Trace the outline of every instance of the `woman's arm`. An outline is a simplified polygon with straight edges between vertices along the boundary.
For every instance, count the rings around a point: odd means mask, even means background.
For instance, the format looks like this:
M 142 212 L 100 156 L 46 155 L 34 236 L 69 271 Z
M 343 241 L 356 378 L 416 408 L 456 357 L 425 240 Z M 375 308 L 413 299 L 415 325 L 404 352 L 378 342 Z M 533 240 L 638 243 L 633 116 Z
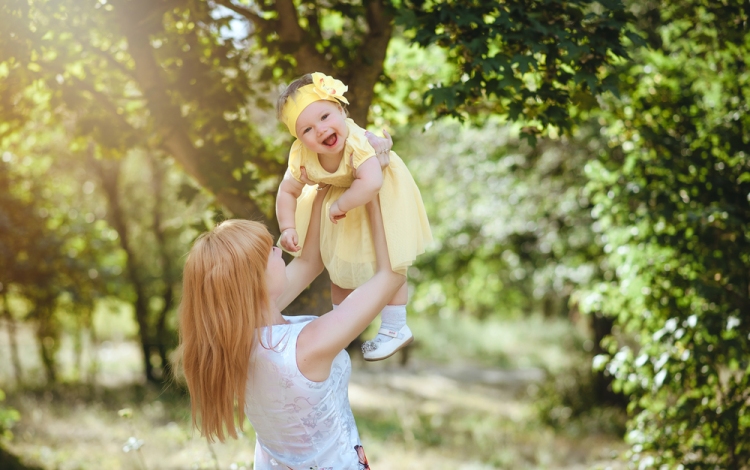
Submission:
M 373 156 L 364 161 L 357 169 L 355 179 L 350 187 L 333 203 L 329 212 L 329 217 L 334 224 L 338 219 L 343 218 L 348 211 L 372 201 L 382 186 L 383 182 L 383 174 L 379 160 Z
M 301 194 L 304 184 L 296 180 L 292 175 L 288 168 L 277 191 L 276 208 L 276 213 L 281 235 L 281 244 L 284 249 L 290 252 L 296 252 L 300 250 L 298 244 L 299 240 L 295 225 L 295 214 L 297 203 L 297 199 Z
M 277 307 L 281 310 L 285 309 L 324 269 L 320 254 L 320 216 L 322 205 L 327 189 L 317 191 L 313 204 L 310 221 L 307 232 L 305 244 L 305 248 L 300 255 L 289 263 L 286 268 L 287 283 L 284 292 L 276 301 Z
M 376 196 L 366 207 L 369 215 L 373 241 L 375 249 L 377 268 L 375 275 L 363 285 L 354 290 L 337 308 L 314 320 L 304 327 L 297 340 L 297 364 L 303 375 L 313 381 L 323 381 L 329 376 L 331 364 L 336 356 L 348 345 L 361 334 L 405 282 L 405 276 L 393 272 L 390 264 L 379 201 Z

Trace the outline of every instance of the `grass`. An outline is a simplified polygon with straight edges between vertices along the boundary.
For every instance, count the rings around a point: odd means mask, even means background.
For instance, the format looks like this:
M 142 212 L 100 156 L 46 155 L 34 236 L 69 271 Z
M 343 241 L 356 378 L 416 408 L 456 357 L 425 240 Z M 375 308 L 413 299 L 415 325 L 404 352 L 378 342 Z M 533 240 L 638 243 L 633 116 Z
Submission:
M 561 318 L 543 318 L 540 314 L 514 320 L 490 319 L 483 321 L 468 316 L 451 318 L 415 316 L 409 317 L 409 324 L 419 343 L 420 355 L 437 361 L 450 363 L 459 360 L 468 360 L 489 366 L 515 369 L 533 367 L 553 371 L 564 370 L 582 359 L 583 353 L 581 345 L 585 340 L 583 333 L 574 327 L 568 320 Z
M 400 367 L 397 359 L 367 365 L 355 356 L 350 398 L 370 463 L 376 469 L 552 469 L 623 468 L 614 457 L 625 448 L 617 434 L 622 414 L 604 409 L 552 422 L 543 414 L 563 405 L 539 406 L 554 400 L 555 391 L 544 377 L 577 367 L 586 359 L 581 347 L 586 336 L 566 321 L 533 317 L 510 321 L 495 320 L 483 322 L 468 318 L 441 319 L 412 316 L 409 320 L 418 342 L 406 367 Z M 76 377 L 91 377 L 76 372 L 70 337 L 61 344 L 60 358 L 66 382 L 49 388 L 40 384 L 39 366 L 31 332 L 25 329 L 18 333 L 27 385 L 15 389 L 8 361 L 0 362 L 0 388 L 9 389 L 7 404 L 21 411 L 21 421 L 13 428 L 14 438 L 4 445 L 24 461 L 45 470 L 252 469 L 254 434 L 248 425 L 238 440 L 209 444 L 190 429 L 189 399 L 179 392 L 159 390 L 141 383 L 139 348 L 120 332 L 127 331 L 127 316 L 114 312 L 112 321 L 107 323 L 107 308 L 101 314 L 111 333 L 99 333 L 100 343 L 85 342 L 86 357 L 98 357 L 99 367 L 95 385 L 81 384 Z M 7 337 L 0 332 L 0 355 L 7 357 Z M 142 447 L 124 449 L 131 438 L 143 443 Z

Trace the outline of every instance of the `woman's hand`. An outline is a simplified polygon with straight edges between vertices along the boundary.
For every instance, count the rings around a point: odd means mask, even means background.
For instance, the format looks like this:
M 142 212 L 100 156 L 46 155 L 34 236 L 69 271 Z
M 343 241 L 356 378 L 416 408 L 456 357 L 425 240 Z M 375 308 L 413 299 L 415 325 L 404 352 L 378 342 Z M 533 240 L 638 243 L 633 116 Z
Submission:
M 306 169 L 303 165 L 301 168 L 300 166 L 300 180 L 307 185 L 318 185 L 318 189 L 319 191 L 324 189 L 328 187 L 330 185 L 326 184 L 318 183 L 312 180 L 307 176 Z
M 288 228 L 283 230 L 281 234 L 280 241 L 281 246 L 288 252 L 296 252 L 300 250 L 300 247 L 298 246 L 299 240 L 298 234 L 295 228 Z
M 393 145 L 392 139 L 388 132 L 383 128 L 383 133 L 385 137 L 379 137 L 367 130 L 365 134 L 369 142 L 376 152 L 375 156 L 377 157 L 381 167 L 381 169 L 385 169 L 388 165 L 390 161 L 390 151 Z

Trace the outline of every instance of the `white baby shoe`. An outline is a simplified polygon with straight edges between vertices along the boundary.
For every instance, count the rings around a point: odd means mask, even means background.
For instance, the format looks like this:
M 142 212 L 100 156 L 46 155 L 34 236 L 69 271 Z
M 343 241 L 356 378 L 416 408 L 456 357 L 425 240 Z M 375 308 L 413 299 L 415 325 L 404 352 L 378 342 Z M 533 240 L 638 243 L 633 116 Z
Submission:
M 362 346 L 363 357 L 367 361 L 377 361 L 385 359 L 391 356 L 409 344 L 413 341 L 413 336 L 408 326 L 404 325 L 399 331 L 382 328 L 379 330 L 378 334 L 388 336 L 394 338 L 389 341 L 382 341 L 368 340 Z

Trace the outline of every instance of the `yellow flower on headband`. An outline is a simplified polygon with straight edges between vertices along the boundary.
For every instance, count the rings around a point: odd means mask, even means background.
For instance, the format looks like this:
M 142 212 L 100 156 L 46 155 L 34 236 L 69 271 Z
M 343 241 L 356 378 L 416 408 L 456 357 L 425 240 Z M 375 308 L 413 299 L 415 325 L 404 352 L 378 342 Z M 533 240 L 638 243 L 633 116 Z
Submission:
M 348 90 L 348 86 L 344 85 L 343 82 L 332 77 L 316 71 L 312 76 L 314 91 L 320 98 L 328 100 L 333 98 L 344 103 L 349 104 L 348 100 L 342 95 Z
M 312 79 L 312 83 L 301 87 L 291 96 L 287 99 L 282 111 L 281 119 L 288 128 L 292 136 L 297 137 L 296 130 L 296 123 L 299 116 L 306 107 L 315 101 L 324 100 L 349 104 L 347 99 L 342 95 L 348 90 L 348 86 L 344 85 L 341 81 L 319 72 L 311 73 Z

